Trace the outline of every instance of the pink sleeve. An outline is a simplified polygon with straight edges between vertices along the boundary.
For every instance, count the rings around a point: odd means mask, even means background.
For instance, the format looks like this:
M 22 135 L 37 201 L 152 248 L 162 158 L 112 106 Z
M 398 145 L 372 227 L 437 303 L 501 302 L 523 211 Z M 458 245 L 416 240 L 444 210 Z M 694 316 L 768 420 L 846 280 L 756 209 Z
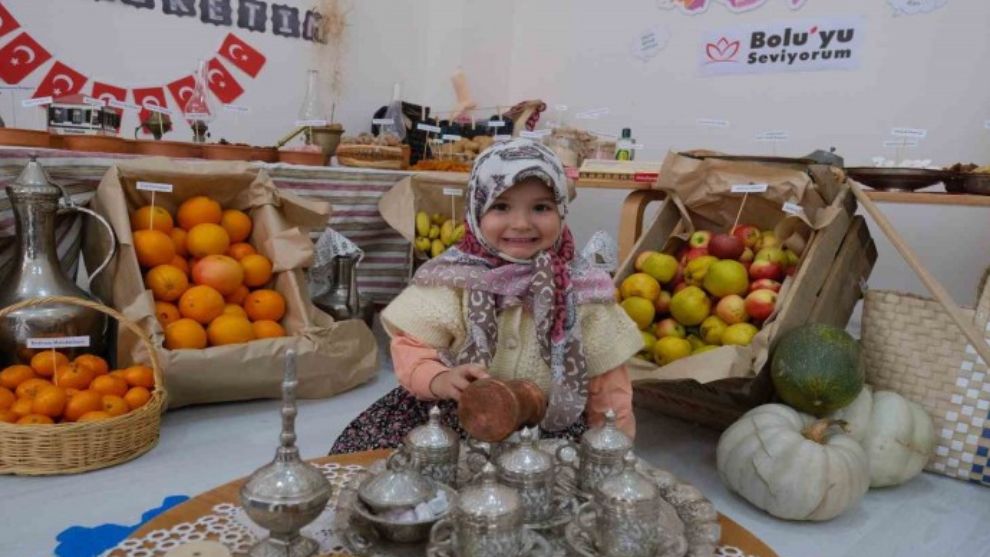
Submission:
M 390 346 L 395 374 L 399 383 L 420 400 L 436 400 L 430 389 L 430 385 L 433 379 L 441 373 L 449 369 L 439 361 L 437 350 L 430 346 L 420 342 L 412 337 L 399 333 L 392 337 Z
M 605 413 L 610 407 L 616 414 L 618 428 L 628 435 L 631 439 L 635 439 L 636 424 L 632 404 L 632 387 L 627 368 L 624 364 L 593 378 L 589 382 L 589 397 L 586 408 L 586 414 L 589 426 L 594 427 L 600 426 L 603 422 Z

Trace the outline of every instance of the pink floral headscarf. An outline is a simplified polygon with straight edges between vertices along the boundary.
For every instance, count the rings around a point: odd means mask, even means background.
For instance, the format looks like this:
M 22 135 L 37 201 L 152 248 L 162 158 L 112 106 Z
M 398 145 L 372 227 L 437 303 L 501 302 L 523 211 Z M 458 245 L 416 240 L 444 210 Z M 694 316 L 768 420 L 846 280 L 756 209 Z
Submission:
M 543 357 L 551 371 L 551 391 L 548 395 L 548 410 L 541 427 L 549 431 L 564 429 L 579 419 L 588 398 L 588 378 L 577 318 L 577 305 L 612 301 L 614 289 L 609 274 L 593 268 L 575 252 L 573 237 L 566 224 L 552 248 L 541 252 L 528 261 L 518 260 L 498 252 L 480 233 L 480 219 L 501 194 L 523 179 L 537 177 L 552 190 L 562 221 L 567 214 L 567 188 L 562 164 L 551 150 L 527 138 L 493 145 L 477 157 L 469 180 L 465 235 L 460 243 L 422 266 L 413 279 L 415 284 L 426 286 L 443 286 L 467 290 L 467 341 L 458 354 L 441 353 L 448 365 L 475 363 L 489 367 L 497 346 L 498 314 L 503 309 L 520 305 L 532 312 Z

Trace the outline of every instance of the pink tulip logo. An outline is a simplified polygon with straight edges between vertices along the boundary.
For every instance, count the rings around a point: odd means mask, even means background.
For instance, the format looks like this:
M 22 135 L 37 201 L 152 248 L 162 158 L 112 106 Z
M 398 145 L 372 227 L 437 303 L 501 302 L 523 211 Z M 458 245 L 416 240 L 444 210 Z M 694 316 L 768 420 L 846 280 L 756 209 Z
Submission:
M 715 43 L 707 43 L 706 47 L 706 51 L 709 62 L 735 62 L 734 57 L 738 54 L 740 47 L 740 40 L 730 41 L 723 36 Z

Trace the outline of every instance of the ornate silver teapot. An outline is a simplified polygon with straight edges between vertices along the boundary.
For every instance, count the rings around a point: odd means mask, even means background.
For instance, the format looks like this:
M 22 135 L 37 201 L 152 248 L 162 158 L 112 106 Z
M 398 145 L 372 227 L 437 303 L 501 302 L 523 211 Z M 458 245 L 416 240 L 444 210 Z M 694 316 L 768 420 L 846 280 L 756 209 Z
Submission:
M 96 218 L 107 230 L 110 236 L 110 250 L 106 258 L 89 276 L 94 277 L 102 272 L 115 254 L 116 242 L 112 229 L 107 221 L 91 210 L 76 206 L 62 187 L 50 181 L 41 165 L 32 157 L 18 178 L 5 188 L 15 216 L 17 237 L 19 245 L 17 258 L 12 271 L 0 284 L 0 308 L 31 298 L 49 296 L 64 296 L 96 300 L 81 288 L 60 267 L 55 240 L 55 222 L 60 199 L 66 199 L 66 209 L 86 213 Z M 0 321 L 0 363 L 6 365 L 14 363 L 27 363 L 35 351 L 27 349 L 27 339 L 38 337 L 84 336 L 90 337 L 90 347 L 66 350 L 67 355 L 72 359 L 80 351 L 101 354 L 105 352 L 108 327 L 108 316 L 96 310 L 76 305 L 54 303 L 21 309 L 9 314 Z
M 616 427 L 616 417 L 614 411 L 610 409 L 605 413 L 605 421 L 601 427 L 587 430 L 581 437 L 579 448 L 570 443 L 561 446 L 556 453 L 560 462 L 573 468 L 573 458 L 568 457 L 567 452 L 577 452 L 579 459 L 579 465 L 577 469 L 578 489 L 589 495 L 601 480 L 621 470 L 624 456 L 633 448 L 632 440 Z
M 358 489 L 358 498 L 375 513 L 385 513 L 397 509 L 412 508 L 421 503 L 427 502 L 436 495 L 436 487 L 427 480 L 418 470 L 419 463 L 414 455 L 409 463 L 403 463 L 400 459 L 401 453 L 395 452 L 386 460 L 386 470 L 362 482 Z
M 549 519 L 554 509 L 553 502 L 553 490 L 555 482 L 555 462 L 552 456 L 537 448 L 535 430 L 524 427 L 520 435 L 520 444 L 499 455 L 496 461 L 497 475 L 500 482 L 517 490 L 522 499 L 524 512 L 524 522 L 530 524 L 542 522 Z
M 443 425 L 440 421 L 440 410 L 436 405 L 430 409 L 428 422 L 415 428 L 407 434 L 404 443 L 404 451 L 419 462 L 419 471 L 425 476 L 444 484 L 452 486 L 456 485 L 458 463 L 460 447 L 459 436 L 450 428 Z
M 363 319 L 370 327 L 373 307 L 367 300 L 362 300 L 358 292 L 356 266 L 359 259 L 359 254 L 350 254 L 334 255 L 333 260 L 333 269 L 332 288 L 329 294 L 320 300 L 319 307 L 328 313 L 336 320 Z

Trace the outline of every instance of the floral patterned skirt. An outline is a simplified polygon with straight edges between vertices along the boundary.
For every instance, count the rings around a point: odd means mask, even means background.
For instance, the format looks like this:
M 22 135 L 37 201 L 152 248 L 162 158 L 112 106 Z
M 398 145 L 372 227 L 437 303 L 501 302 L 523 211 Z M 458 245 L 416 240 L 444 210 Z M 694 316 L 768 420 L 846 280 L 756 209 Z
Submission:
M 422 401 L 417 399 L 404 388 L 400 386 L 388 393 L 373 404 L 348 425 L 333 444 L 329 455 L 389 448 L 397 448 L 401 446 L 406 435 L 414 428 L 427 422 L 430 408 L 435 405 L 439 407 L 443 424 L 455 430 L 465 440 L 467 436 L 458 423 L 456 402 L 450 400 L 438 401 Z M 581 420 L 561 431 L 551 432 L 541 431 L 541 438 L 566 438 L 576 442 L 587 429 L 583 415 Z

